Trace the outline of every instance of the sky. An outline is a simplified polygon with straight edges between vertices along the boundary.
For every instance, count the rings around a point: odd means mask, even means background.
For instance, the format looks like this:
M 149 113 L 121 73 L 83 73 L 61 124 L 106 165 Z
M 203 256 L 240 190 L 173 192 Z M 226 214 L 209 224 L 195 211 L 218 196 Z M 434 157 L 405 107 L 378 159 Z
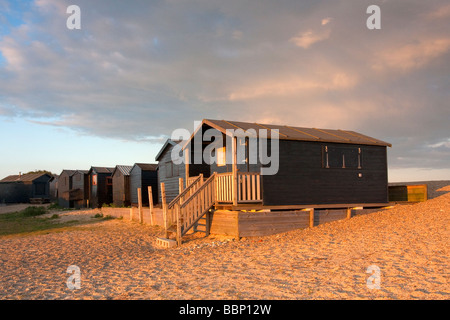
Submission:
M 449 1 L 397 0 L 309 0 L 270 1 L 214 0 L 117 1 L 107 0 L 50 0 L 16 1 L 0 0 L 0 177 L 43 168 L 58 174 L 64 169 L 88 169 L 92 166 L 130 165 L 140 162 L 154 163 L 156 154 L 175 128 L 193 129 L 193 122 L 208 118 L 356 131 L 391 143 L 388 153 L 389 181 L 450 180 L 450 174 L 450 17 Z M 66 9 L 75 3 L 81 10 L 81 29 L 68 29 L 66 23 L 71 14 Z M 381 29 L 370 30 L 366 24 L 372 13 L 365 12 L 370 5 L 380 6 Z

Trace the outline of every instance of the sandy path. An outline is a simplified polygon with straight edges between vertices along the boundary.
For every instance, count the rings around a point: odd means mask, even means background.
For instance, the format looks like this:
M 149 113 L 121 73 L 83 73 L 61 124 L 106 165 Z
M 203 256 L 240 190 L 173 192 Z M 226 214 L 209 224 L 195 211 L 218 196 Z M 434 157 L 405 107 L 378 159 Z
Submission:
M 222 238 L 197 238 L 186 242 L 182 247 L 168 250 L 155 247 L 155 235 L 161 234 L 161 229 L 124 220 L 112 220 L 79 227 L 70 231 L 35 236 L 0 238 L 0 261 L 2 268 L 0 283 L 0 299 L 450 299 L 449 275 L 450 211 L 450 188 L 446 187 L 433 199 L 413 205 L 400 205 L 388 210 L 356 216 L 350 220 L 337 221 L 309 229 L 297 230 L 274 236 L 243 239 L 239 241 Z M 72 291 L 66 287 L 67 267 L 74 264 L 81 268 L 81 289 Z M 366 269 L 371 265 L 377 265 L 381 272 L 381 289 L 368 289 L 366 283 L 368 276 Z

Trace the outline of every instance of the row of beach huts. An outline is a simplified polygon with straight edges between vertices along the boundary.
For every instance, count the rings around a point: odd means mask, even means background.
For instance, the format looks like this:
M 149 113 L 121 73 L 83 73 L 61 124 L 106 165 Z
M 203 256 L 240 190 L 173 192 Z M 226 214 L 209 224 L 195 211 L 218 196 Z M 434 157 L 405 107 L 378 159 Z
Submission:
M 0 204 L 27 203 L 40 203 L 57 202 L 59 206 L 66 208 L 99 208 L 103 206 L 126 207 L 138 205 L 138 188 L 142 189 L 142 205 L 149 206 L 149 195 L 146 191 L 151 187 L 153 204 L 157 205 L 160 201 L 159 186 L 161 182 L 165 182 L 167 186 L 167 199 L 171 201 L 178 193 L 179 177 L 183 174 L 182 170 L 174 170 L 174 166 L 166 163 L 136 163 L 132 165 L 117 165 L 113 167 L 107 167 L 93 166 L 87 170 L 71 169 L 65 169 L 58 175 L 47 172 L 11 175 L 0 180 Z M 157 158 L 166 158 L 171 149 L 176 143 L 169 139 L 165 143 Z
M 181 141 L 166 140 L 155 159 L 156 163 L 136 163 L 132 165 L 118 165 L 114 167 L 93 166 L 84 170 L 71 169 L 62 171 L 58 177 L 47 173 L 9 176 L 0 181 L 0 203 L 17 203 L 33 201 L 48 201 L 56 198 L 61 206 L 77 208 L 87 207 L 94 208 L 112 204 L 116 206 L 132 206 L 137 203 L 137 188 L 141 188 L 143 205 L 148 205 L 147 187 L 151 185 L 155 204 L 161 201 L 160 185 L 164 183 L 167 204 L 171 201 L 199 175 L 205 180 L 215 174 L 215 184 L 220 187 L 220 195 L 214 199 L 214 203 L 231 204 L 235 207 L 282 209 L 302 208 L 306 205 L 378 204 L 388 203 L 387 158 L 387 148 L 391 144 L 354 131 L 308 128 L 234 121 L 204 119 L 187 141 L 183 141 L 182 146 L 183 157 L 187 156 L 193 159 L 196 153 L 203 153 L 219 141 L 202 141 L 201 150 L 192 150 L 198 135 L 201 141 L 203 133 L 209 130 L 217 131 L 222 148 L 216 150 L 222 154 L 231 152 L 233 161 L 222 164 L 218 161 L 211 163 L 175 164 L 171 158 L 171 149 Z M 258 160 L 256 164 L 249 161 L 250 146 L 248 137 L 242 139 L 236 135 L 233 130 L 249 131 L 253 129 L 255 139 L 260 140 L 265 138 L 258 136 L 262 129 L 271 132 L 277 130 L 279 138 L 278 173 L 271 175 L 262 175 L 261 171 L 268 165 Z M 245 159 L 240 159 L 237 153 L 238 148 L 245 148 Z M 178 178 L 184 178 L 184 186 L 180 187 Z M 226 141 L 231 139 L 234 145 L 230 148 Z

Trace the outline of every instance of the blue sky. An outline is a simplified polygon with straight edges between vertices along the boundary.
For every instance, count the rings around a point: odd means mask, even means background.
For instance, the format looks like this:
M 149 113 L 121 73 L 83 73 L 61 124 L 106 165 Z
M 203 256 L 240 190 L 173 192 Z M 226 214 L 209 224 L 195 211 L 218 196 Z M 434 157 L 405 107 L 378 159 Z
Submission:
M 0 134 L 3 138 L 2 149 L 9 151 L 2 154 L 3 171 L 13 173 L 26 172 L 34 170 L 45 169 L 58 173 L 64 169 L 88 169 L 92 166 L 100 166 L 113 167 L 118 164 L 127 165 L 150 162 L 154 161 L 154 156 L 159 150 L 158 145 L 132 141 L 125 142 L 118 139 L 114 139 L 84 135 L 65 128 L 46 126 L 19 119 L 1 120 Z
M 76 0 L 81 9 L 81 30 L 68 30 L 66 9 L 73 1 L 54 0 L 16 1 L 0 0 L 0 132 L 2 139 L 0 177 L 36 169 L 45 169 L 57 173 L 64 169 L 88 169 L 91 165 L 110 166 L 152 161 L 165 140 L 176 127 L 192 129 L 193 121 L 205 118 L 234 120 L 311 127 L 354 130 L 392 143 L 394 147 L 388 149 L 390 181 L 450 180 L 450 132 L 448 128 L 450 92 L 450 34 L 448 27 L 450 8 L 448 1 L 359 1 L 303 1 L 297 0 L 241 2 L 232 0 L 148 1 Z M 381 30 L 368 30 L 366 8 L 373 3 L 381 7 Z

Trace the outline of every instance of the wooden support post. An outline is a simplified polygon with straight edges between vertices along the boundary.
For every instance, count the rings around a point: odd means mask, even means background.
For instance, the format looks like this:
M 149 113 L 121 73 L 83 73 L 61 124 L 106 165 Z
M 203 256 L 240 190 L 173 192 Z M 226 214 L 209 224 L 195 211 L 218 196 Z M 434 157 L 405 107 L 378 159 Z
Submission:
M 153 204 L 152 187 L 150 186 L 148 186 L 148 191 L 149 207 L 150 219 L 151 225 L 154 225 L 153 214 Z
M 236 206 L 238 202 L 238 191 L 237 162 L 237 138 L 233 137 L 232 138 L 232 201 L 234 206 Z
M 353 212 L 352 208 L 348 208 L 345 210 L 347 210 L 346 214 L 347 212 L 346 218 L 349 219 L 350 219 L 352 215 L 352 210 Z
M 163 183 L 161 183 L 161 197 L 162 201 L 163 217 L 163 222 L 165 233 L 165 238 L 168 238 L 168 233 L 167 228 L 168 230 L 167 212 L 167 207 L 165 189 L 165 184 Z
M 181 212 L 180 205 L 178 204 L 176 205 L 175 206 L 176 213 L 177 227 L 177 242 L 178 246 L 181 246 L 182 242 L 182 238 L 181 231 L 182 233 L 181 226 L 181 222 L 182 224 L 181 217 Z
M 189 181 L 189 170 L 190 154 L 190 150 L 191 149 L 187 148 L 185 150 L 185 172 L 186 186 L 188 185 Z
M 314 227 L 314 220 L 315 210 L 314 208 L 310 208 L 309 210 L 310 214 L 309 219 L 310 217 L 310 222 L 309 220 L 310 224 L 309 225 L 311 228 Z
M 184 189 L 183 184 L 183 178 L 180 177 L 179 180 L 179 194 L 180 194 L 182 193 Z
M 207 238 L 210 234 L 210 226 L 211 222 L 210 221 L 211 219 L 210 212 L 207 212 L 205 215 L 205 234 Z
M 141 188 L 137 188 L 138 202 L 138 207 L 139 219 L 139 223 L 143 223 L 143 218 L 142 201 L 142 192 Z
M 131 205 L 130 210 L 130 221 L 134 220 L 133 219 L 133 208 Z

